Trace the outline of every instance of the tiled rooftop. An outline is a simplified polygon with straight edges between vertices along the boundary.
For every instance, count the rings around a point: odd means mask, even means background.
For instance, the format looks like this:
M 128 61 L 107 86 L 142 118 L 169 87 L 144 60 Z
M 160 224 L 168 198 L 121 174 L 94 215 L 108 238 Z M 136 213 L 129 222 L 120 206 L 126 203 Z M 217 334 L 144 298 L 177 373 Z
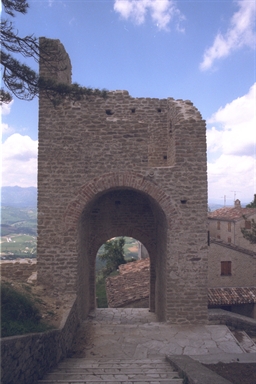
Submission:
M 118 276 L 108 278 L 106 281 L 107 294 L 109 307 L 116 308 L 126 306 L 137 301 L 149 298 L 149 281 L 150 259 L 146 259 L 128 263 L 119 267 L 120 273 Z M 256 287 L 242 287 L 238 288 L 208 288 L 208 304 L 212 306 L 217 305 L 230 305 L 239 304 L 256 303 Z
M 256 303 L 256 287 L 241 287 L 239 288 L 212 288 L 208 289 L 208 304 L 211 305 L 232 305 L 239 304 Z
M 243 216 L 247 217 L 256 214 L 256 208 L 249 208 L 235 207 L 231 208 L 226 207 L 219 209 L 218 209 L 208 214 L 208 217 L 214 219 L 225 220 L 238 220 L 244 217 Z
M 130 304 L 145 298 L 149 297 L 149 269 L 150 267 L 149 259 L 140 260 L 135 262 L 132 262 L 119 266 L 120 275 L 106 279 L 106 286 L 108 302 L 109 307 L 115 308 Z

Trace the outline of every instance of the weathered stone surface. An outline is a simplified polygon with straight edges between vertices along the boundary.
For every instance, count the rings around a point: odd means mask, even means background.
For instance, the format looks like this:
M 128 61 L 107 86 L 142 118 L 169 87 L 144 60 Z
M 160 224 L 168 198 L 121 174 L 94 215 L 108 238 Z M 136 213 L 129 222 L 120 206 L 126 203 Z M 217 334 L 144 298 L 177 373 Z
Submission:
M 5 260 L 0 260 L 1 276 L 3 277 L 17 280 L 18 281 L 24 281 L 29 278 L 32 274 L 36 272 L 37 268 L 37 260 L 35 259 L 31 259 L 25 258 L 27 259 Z
M 55 107 L 47 97 L 40 96 L 39 116 L 38 197 L 38 280 L 60 295 L 66 292 L 77 292 L 80 317 L 85 318 L 91 309 L 95 308 L 95 257 L 100 246 L 107 240 L 115 236 L 130 236 L 139 240 L 147 248 L 150 258 L 150 309 L 156 312 L 158 319 L 180 324 L 207 322 L 207 193 L 205 121 L 190 101 L 168 99 L 132 98 L 127 91 L 109 92 L 106 99 L 93 95 L 75 102 L 67 100 Z M 58 52 L 63 52 L 63 57 L 67 57 L 67 65 L 63 67 L 61 74 L 48 71 L 47 65 L 41 62 L 40 73 L 70 83 L 71 73 L 70 61 L 59 41 L 52 40 L 50 45 L 53 62 Z

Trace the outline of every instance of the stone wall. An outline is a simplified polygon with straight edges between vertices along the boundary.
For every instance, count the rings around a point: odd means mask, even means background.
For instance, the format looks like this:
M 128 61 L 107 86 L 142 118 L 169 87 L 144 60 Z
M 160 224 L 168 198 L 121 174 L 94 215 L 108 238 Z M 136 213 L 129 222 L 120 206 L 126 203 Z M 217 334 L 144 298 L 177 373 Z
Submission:
M 245 228 L 245 219 L 243 218 L 234 221 L 230 220 L 224 220 L 226 219 L 220 220 L 212 218 L 208 220 L 210 233 L 213 238 L 241 247 L 255 252 L 255 244 L 251 244 L 249 241 L 244 238 L 240 228 Z M 248 215 L 246 221 L 250 221 L 252 219 L 256 220 L 256 213 Z M 217 225 L 219 221 L 219 226 Z M 242 216 L 242 209 L 241 214 Z
M 18 259 L 14 260 L 1 260 L 0 262 L 1 276 L 6 278 L 13 279 L 17 281 L 25 281 L 31 276 L 33 272 L 36 272 L 37 268 L 37 263 L 36 259 Z
M 58 293 L 67 292 L 77 292 L 80 315 L 83 319 L 95 305 L 95 257 L 100 246 L 107 240 L 115 236 L 128 236 L 136 238 L 147 248 L 150 259 L 150 309 L 156 311 L 159 320 L 167 320 L 176 323 L 194 323 L 207 322 L 207 192 L 205 120 L 189 100 L 132 98 L 127 91 L 110 91 L 105 99 L 100 96 L 89 96 L 75 102 L 67 99 L 54 106 L 48 98 L 40 94 L 39 107 L 38 203 L 38 281 Z M 59 51 L 66 57 L 64 48 L 59 41 L 51 40 L 50 47 L 53 63 Z M 71 64 L 67 55 L 67 63 L 62 72 L 62 80 L 69 84 Z M 41 61 L 40 73 L 48 77 L 47 66 Z M 60 75 L 50 71 L 49 76 L 58 80 Z M 46 39 L 42 38 L 39 43 L 44 46 Z
M 244 316 L 243 315 L 231 312 L 220 309 L 210 309 L 209 312 L 209 318 L 210 324 L 224 324 L 231 328 L 243 330 L 251 336 L 256 336 L 256 319 L 251 318 Z
M 255 286 L 256 280 L 256 253 L 250 251 L 212 240 L 209 249 L 208 274 L 208 287 L 251 287 Z M 231 261 L 231 276 L 221 276 L 221 261 Z
M 34 384 L 40 379 L 53 367 L 57 365 L 59 361 L 67 356 L 68 351 L 72 345 L 73 339 L 79 324 L 77 308 L 77 300 L 73 299 L 68 310 L 63 317 L 61 325 L 59 329 L 41 333 L 36 333 L 19 336 L 7 337 L 1 339 L 1 384 L 12 384 L 16 383 L 23 384 Z

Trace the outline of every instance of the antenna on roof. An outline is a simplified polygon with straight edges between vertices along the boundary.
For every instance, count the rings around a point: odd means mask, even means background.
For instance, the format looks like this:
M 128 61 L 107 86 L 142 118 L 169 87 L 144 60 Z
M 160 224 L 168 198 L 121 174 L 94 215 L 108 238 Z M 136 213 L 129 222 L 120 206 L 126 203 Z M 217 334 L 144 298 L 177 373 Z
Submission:
M 236 200 L 236 194 L 237 192 L 240 193 L 240 191 L 232 191 L 230 192 L 234 192 L 234 203 Z
M 223 207 L 226 207 L 226 200 L 227 196 L 225 195 L 220 198 L 224 198 L 224 203 Z

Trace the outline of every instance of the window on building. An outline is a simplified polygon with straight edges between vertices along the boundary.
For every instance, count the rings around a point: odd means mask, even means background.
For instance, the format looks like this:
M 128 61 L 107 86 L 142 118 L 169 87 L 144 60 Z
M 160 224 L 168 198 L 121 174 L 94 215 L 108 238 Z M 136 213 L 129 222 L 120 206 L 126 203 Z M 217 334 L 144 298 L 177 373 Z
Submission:
M 221 238 L 220 235 L 217 235 L 217 239 L 220 239 Z
M 246 220 L 245 223 L 245 229 L 251 229 L 251 221 L 250 220 Z
M 231 243 L 231 237 L 228 237 L 228 243 Z
M 221 264 L 221 275 L 224 276 L 231 276 L 231 261 L 222 261 Z
M 231 222 L 228 222 L 228 231 L 231 232 Z
M 217 221 L 217 230 L 220 230 L 220 221 Z

